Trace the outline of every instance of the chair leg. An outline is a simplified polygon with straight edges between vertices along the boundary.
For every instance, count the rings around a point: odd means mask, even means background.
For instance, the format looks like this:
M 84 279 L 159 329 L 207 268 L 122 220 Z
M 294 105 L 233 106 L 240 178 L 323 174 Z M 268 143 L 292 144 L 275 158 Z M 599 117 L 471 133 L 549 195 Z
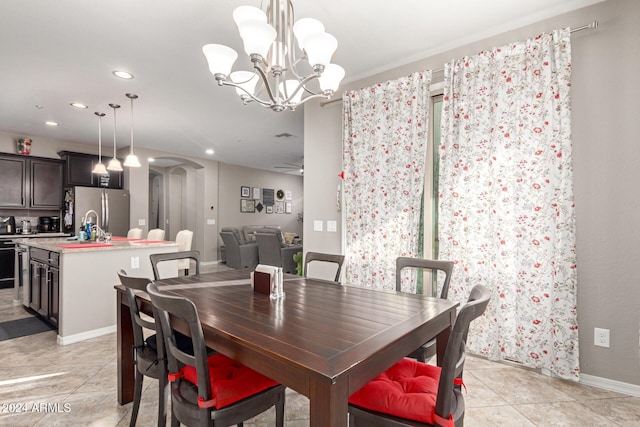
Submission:
M 285 400 L 284 395 L 285 397 L 284 391 L 283 391 L 280 396 L 277 403 L 276 404 L 276 427 L 284 427 Z
M 158 413 L 158 427 L 166 427 L 167 400 L 169 396 L 169 389 L 167 376 L 161 374 L 159 380 Z
M 140 373 L 136 366 L 136 371 L 134 391 L 134 398 L 133 402 L 132 413 L 130 423 L 130 427 L 135 427 L 139 410 L 140 403 L 144 376 Z
M 171 419 L 171 427 L 179 427 L 180 425 L 180 423 L 173 413 L 173 411 L 172 410 Z

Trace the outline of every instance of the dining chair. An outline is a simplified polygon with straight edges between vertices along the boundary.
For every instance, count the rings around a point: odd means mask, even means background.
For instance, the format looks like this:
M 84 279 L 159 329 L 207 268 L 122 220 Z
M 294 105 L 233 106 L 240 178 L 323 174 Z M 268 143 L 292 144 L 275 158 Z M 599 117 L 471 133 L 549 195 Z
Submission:
M 158 426 L 166 426 L 166 405 L 168 394 L 167 368 L 164 355 L 164 345 L 162 338 L 158 339 L 156 332 L 156 325 L 153 320 L 148 320 L 141 317 L 135 291 L 146 291 L 146 286 L 153 280 L 146 278 L 128 276 L 125 270 L 119 270 L 118 275 L 120 282 L 126 289 L 126 293 L 130 309 L 134 341 L 133 353 L 135 368 L 134 394 L 130 425 L 135 427 L 139 410 L 144 377 L 146 376 L 159 380 L 158 405 Z M 154 333 L 145 338 L 145 330 Z
M 193 231 L 189 230 L 180 230 L 176 235 L 175 241 L 178 245 L 178 251 L 187 251 L 191 250 L 193 235 Z M 191 263 L 189 259 L 182 259 L 178 261 L 178 270 L 183 270 L 185 273 L 185 275 L 188 275 L 188 271 Z
M 349 399 L 349 427 L 368 426 L 436 426 L 447 427 L 462 426 L 464 420 L 465 404 L 461 389 L 463 385 L 462 377 L 465 358 L 465 347 L 470 323 L 484 312 L 489 302 L 491 291 L 482 285 L 476 285 L 471 291 L 466 304 L 460 309 L 448 340 L 441 368 L 409 358 L 405 358 L 398 362 L 351 395 Z
M 165 235 L 165 231 L 163 229 L 155 228 L 157 229 L 153 229 L 149 230 L 147 237 L 147 240 L 164 240 Z
M 447 299 L 449 287 L 453 268 L 453 262 L 442 260 L 432 260 L 419 258 L 403 257 L 396 258 L 396 291 L 402 292 L 401 284 L 402 280 L 402 270 L 405 268 L 417 268 L 430 271 L 435 275 L 439 272 L 444 273 L 444 279 L 442 289 L 438 298 Z M 431 340 L 411 353 L 408 357 L 416 358 L 418 361 L 425 362 L 431 358 L 436 354 L 436 340 Z M 431 295 L 435 297 L 434 291 L 432 289 Z M 429 290 L 433 288 L 429 285 Z
M 303 273 L 304 277 L 308 277 L 308 265 L 312 262 L 319 262 L 335 264 L 337 268 L 333 282 L 339 282 L 342 265 L 346 256 L 342 255 L 322 253 L 318 252 L 307 252 L 304 262 L 303 269 Z
M 127 238 L 132 239 L 142 239 L 142 229 L 140 228 L 133 228 L 129 230 L 127 234 Z
M 189 426 L 226 426 L 234 424 L 242 425 L 243 421 L 255 417 L 274 406 L 276 414 L 276 426 L 280 427 L 284 425 L 285 386 L 284 386 L 222 354 L 207 356 L 202 328 L 196 308 L 192 301 L 186 298 L 162 294 L 153 282 L 147 286 L 147 290 L 158 316 L 166 343 L 171 395 L 171 425 L 177 427 L 179 423 Z M 184 352 L 176 345 L 175 334 L 171 324 L 171 320 L 179 320 L 188 328 L 194 350 L 193 356 Z
M 190 263 L 192 260 L 195 264 L 195 274 L 200 275 L 200 253 L 196 250 L 192 250 L 190 251 L 184 251 L 152 254 L 149 256 L 155 280 L 168 277 L 161 277 L 158 264 L 164 262 L 175 261 L 179 262 L 185 260 Z

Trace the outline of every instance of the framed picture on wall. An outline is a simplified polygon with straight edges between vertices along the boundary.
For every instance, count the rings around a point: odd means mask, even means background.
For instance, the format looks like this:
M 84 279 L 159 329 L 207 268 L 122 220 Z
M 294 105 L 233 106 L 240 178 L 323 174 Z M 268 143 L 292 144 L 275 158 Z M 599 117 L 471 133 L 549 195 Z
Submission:
M 253 193 L 252 198 L 256 200 L 260 200 L 261 198 L 261 188 L 257 187 L 253 187 L 252 191 Z
M 265 205 L 265 210 L 266 214 L 273 214 L 273 205 L 267 205 L 266 207 Z
M 285 192 L 285 200 L 290 201 L 292 200 L 292 192 L 288 190 L 286 191 Z
M 283 214 L 284 212 L 284 201 L 276 201 L 275 204 L 275 213 L 278 214 Z
M 241 197 L 244 198 L 249 198 L 250 196 L 250 187 L 242 186 L 241 187 Z
M 286 202 L 285 205 L 285 213 L 290 214 L 291 214 L 292 210 L 292 203 L 290 202 Z
M 255 200 L 251 199 L 246 200 L 241 198 L 240 203 L 240 212 L 243 213 L 254 213 L 255 211 Z

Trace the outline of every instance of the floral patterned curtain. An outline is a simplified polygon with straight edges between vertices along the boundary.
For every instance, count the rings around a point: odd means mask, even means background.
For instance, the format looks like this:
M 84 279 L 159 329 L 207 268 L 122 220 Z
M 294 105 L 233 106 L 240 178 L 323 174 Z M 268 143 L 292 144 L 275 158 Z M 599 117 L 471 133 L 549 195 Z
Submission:
M 344 120 L 343 155 L 344 177 L 344 193 L 346 220 L 346 246 L 345 277 L 347 283 L 379 289 L 395 289 L 395 259 L 399 256 L 417 256 L 418 250 L 420 207 L 424 184 L 424 170 L 427 136 L 431 71 L 426 71 L 345 94 L 343 106 Z M 416 291 L 414 285 L 408 291 Z
M 465 300 L 472 286 L 481 283 L 493 289 L 492 299 L 484 316 L 473 323 L 469 338 L 469 349 L 495 360 L 514 360 L 530 367 L 545 368 L 563 378 L 578 380 L 579 375 L 576 294 L 575 217 L 573 195 L 570 83 L 571 58 L 569 29 L 565 29 L 454 61 L 445 67 L 445 87 L 442 117 L 442 144 L 440 150 L 440 203 L 439 212 L 440 258 L 456 262 L 449 294 L 452 299 Z

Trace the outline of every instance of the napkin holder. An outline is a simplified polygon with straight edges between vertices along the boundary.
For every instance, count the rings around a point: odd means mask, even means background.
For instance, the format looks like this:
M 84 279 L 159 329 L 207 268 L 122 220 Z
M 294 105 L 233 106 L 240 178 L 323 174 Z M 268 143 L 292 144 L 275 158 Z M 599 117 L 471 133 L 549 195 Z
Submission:
M 254 291 L 263 294 L 270 295 L 271 291 L 271 286 L 272 276 L 271 274 L 257 271 L 253 271 L 253 287 Z

